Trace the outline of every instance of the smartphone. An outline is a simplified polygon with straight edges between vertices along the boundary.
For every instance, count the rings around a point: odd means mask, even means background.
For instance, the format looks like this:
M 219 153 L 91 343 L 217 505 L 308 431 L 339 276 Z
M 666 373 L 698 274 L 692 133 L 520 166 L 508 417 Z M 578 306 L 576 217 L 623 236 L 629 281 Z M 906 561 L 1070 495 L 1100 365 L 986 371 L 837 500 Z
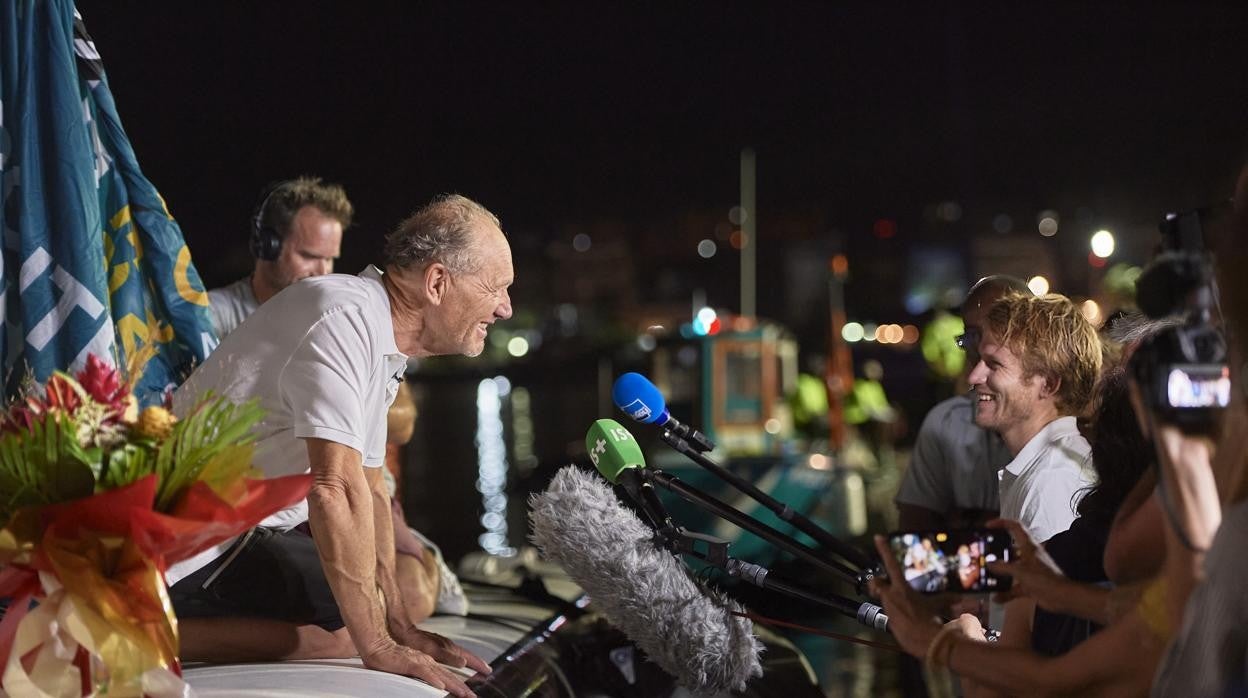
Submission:
M 889 535 L 890 548 L 901 566 L 906 581 L 912 588 L 924 593 L 984 593 L 1008 590 L 1011 583 L 1011 577 L 1000 577 L 988 572 L 987 563 L 1010 561 L 1012 552 L 1012 541 L 1008 531 L 1001 529 L 976 528 L 942 531 L 898 531 Z

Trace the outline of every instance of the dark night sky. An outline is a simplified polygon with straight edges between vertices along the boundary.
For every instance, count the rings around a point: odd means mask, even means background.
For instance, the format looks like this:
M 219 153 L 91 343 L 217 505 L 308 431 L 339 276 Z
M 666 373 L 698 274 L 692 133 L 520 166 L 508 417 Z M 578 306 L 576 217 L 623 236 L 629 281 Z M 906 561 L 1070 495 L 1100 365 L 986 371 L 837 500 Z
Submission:
M 103 57 L 122 117 L 142 163 L 182 225 L 201 273 L 211 286 L 228 280 L 248 264 L 243 251 L 248 215 L 264 182 L 306 172 L 344 183 L 360 211 L 340 268 L 353 271 L 374 258 L 382 232 L 437 191 L 458 190 L 491 206 L 520 239 L 550 240 L 570 222 L 612 219 L 643 222 L 694 207 L 729 207 L 737 201 L 737 151 L 746 144 L 758 149 L 763 236 L 768 211 L 812 206 L 839 228 L 865 233 L 875 216 L 896 217 L 903 235 L 937 235 L 918 224 L 922 207 L 951 198 L 961 202 L 971 219 L 1006 205 L 1033 212 L 1048 207 L 1092 206 L 1104 217 L 1150 219 L 1167 207 L 1193 205 L 1226 193 L 1244 151 L 1248 93 L 1247 7 L 1123 4 L 1014 7 L 1014 3 L 925 7 L 772 3 L 703 3 L 631 8 L 529 3 L 125 2 L 85 0 L 78 5 Z
M 839 230 L 878 266 L 899 267 L 913 240 L 963 244 L 1003 210 L 1021 222 L 1017 235 L 1035 235 L 1035 212 L 1052 206 L 1068 221 L 1080 207 L 1093 211 L 1096 225 L 1156 220 L 1161 211 L 1226 196 L 1244 149 L 1248 107 L 1248 6 L 1102 2 L 1017 9 L 1017 4 L 672 3 L 624 4 L 349 2 L 199 2 L 80 0 L 79 7 L 100 51 L 123 119 L 145 171 L 164 195 L 182 227 L 202 276 L 213 287 L 249 270 L 245 244 L 249 215 L 265 182 L 311 172 L 345 185 L 359 212 L 338 269 L 352 273 L 377 257 L 381 235 L 411 210 L 441 191 L 461 191 L 498 211 L 517 251 L 516 308 L 538 308 L 552 278 L 547 243 L 569 241 L 569 225 L 611 220 L 658 237 L 687 211 L 727 211 L 738 199 L 738 153 L 744 145 L 758 150 L 761 271 L 781 269 L 777 218 L 790 211 L 813 213 L 827 231 Z M 437 481 L 439 489 L 408 488 L 406 504 L 453 559 L 476 546 L 474 518 L 438 514 L 475 510 L 472 468 L 438 468 L 474 457 L 448 449 L 471 445 L 475 387 L 456 391 L 439 383 L 437 408 L 423 410 L 408 482 Z M 521 363 L 511 370 L 541 409 L 536 450 L 546 462 L 566 462 L 570 441 L 594 406 L 598 358 L 541 370 Z M 900 314 L 899 276 L 850 280 L 850 312 Z M 810 315 L 806 335 L 823 339 L 819 311 L 790 302 L 763 275 L 759 311 L 772 317 L 789 306 Z M 735 305 L 734 259 L 719 255 L 721 289 L 707 288 L 712 303 Z M 1086 269 L 1086 236 L 1065 223 L 1053 243 Z M 960 202 L 966 214 L 956 226 L 931 225 L 922 211 L 946 199 Z M 688 263 L 669 254 L 667 278 L 706 270 L 688 244 Z M 898 220 L 896 240 L 873 241 L 870 222 L 882 216 Z M 910 372 L 888 369 L 914 388 L 922 383 L 922 366 L 912 352 Z M 513 507 L 513 530 L 523 530 L 522 507 Z

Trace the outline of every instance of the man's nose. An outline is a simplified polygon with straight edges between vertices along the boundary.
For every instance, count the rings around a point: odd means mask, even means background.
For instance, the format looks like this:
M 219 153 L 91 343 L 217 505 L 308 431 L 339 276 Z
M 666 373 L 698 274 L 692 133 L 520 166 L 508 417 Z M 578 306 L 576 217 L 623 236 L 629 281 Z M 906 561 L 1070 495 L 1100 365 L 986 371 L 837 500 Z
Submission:
M 495 314 L 499 319 L 506 320 L 512 316 L 513 312 L 512 306 L 509 295 L 504 291 L 502 301 L 496 309 Z
M 973 385 L 979 385 L 986 382 L 987 370 L 985 362 L 981 358 L 975 365 L 968 377 L 968 382 Z
M 317 273 L 320 275 L 326 275 L 333 272 L 334 263 L 334 259 L 321 259 L 318 264 L 318 269 Z

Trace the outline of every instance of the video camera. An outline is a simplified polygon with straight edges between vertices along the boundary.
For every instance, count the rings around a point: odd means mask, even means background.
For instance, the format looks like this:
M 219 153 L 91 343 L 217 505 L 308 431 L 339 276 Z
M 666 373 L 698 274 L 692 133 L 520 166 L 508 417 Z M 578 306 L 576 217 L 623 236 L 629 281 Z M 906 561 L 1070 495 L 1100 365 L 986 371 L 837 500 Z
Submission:
M 1141 274 L 1136 285 L 1138 306 L 1149 318 L 1158 319 L 1180 317 L 1181 323 L 1164 330 L 1144 341 L 1131 358 L 1131 368 L 1149 407 L 1163 420 L 1191 431 L 1207 431 L 1213 427 L 1215 413 L 1229 404 L 1231 386 L 1227 358 L 1227 346 L 1220 325 L 1213 256 L 1206 248 L 1203 229 L 1225 208 L 1221 205 L 1187 212 L 1166 214 L 1160 226 L 1161 251 Z

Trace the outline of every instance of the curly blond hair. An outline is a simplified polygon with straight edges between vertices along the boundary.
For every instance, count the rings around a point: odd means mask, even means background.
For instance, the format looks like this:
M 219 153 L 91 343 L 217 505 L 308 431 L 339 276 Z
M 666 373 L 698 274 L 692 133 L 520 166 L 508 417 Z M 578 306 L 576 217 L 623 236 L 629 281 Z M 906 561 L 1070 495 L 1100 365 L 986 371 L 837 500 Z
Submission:
M 1058 410 L 1065 414 L 1082 414 L 1092 400 L 1103 363 L 1102 343 L 1096 330 L 1071 300 L 1059 294 L 1034 295 L 1010 292 L 990 307 L 987 317 L 988 329 L 998 341 L 1020 359 L 1025 377 L 1040 375 L 1057 385 L 1055 400 Z

